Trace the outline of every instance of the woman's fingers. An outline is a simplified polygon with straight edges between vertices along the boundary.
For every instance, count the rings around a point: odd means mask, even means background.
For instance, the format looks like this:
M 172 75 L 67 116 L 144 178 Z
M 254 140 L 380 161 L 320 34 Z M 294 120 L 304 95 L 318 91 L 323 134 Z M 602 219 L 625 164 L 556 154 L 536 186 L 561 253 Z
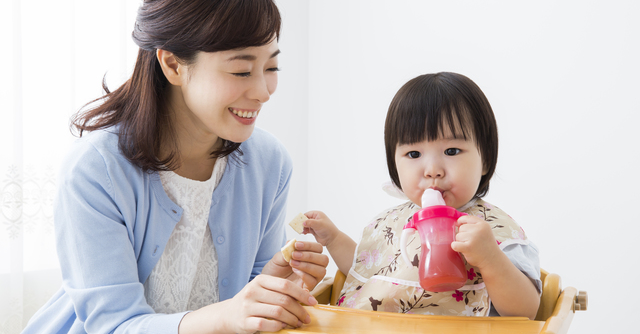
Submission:
M 252 333 L 256 331 L 278 331 L 287 325 L 298 327 L 310 321 L 309 315 L 300 304 L 299 301 L 309 302 L 311 294 L 288 280 L 266 275 L 259 275 L 249 283 L 233 298 L 235 306 L 231 312 L 236 312 L 240 318 L 236 320 L 227 319 L 237 326 L 235 332 L 247 332 Z
M 304 241 L 297 241 L 295 245 L 295 249 L 299 251 L 307 251 L 317 253 L 322 253 L 323 249 L 322 245 L 316 242 Z
M 264 294 L 261 294 L 256 301 L 258 303 L 254 303 L 249 307 L 248 312 L 251 317 L 273 320 L 295 327 L 300 327 L 305 319 L 309 316 L 299 303 L 288 295 L 266 290 Z
M 249 329 L 253 332 L 275 332 L 285 328 L 287 324 L 277 320 L 269 319 L 261 317 L 251 317 L 246 319 L 245 323 L 245 327 Z
M 329 262 L 328 256 L 321 254 L 323 247 L 319 243 L 313 242 L 304 242 L 300 241 L 296 243 L 296 251 L 293 252 L 290 264 L 295 273 L 301 278 L 308 289 L 312 289 L 323 279 L 326 274 L 326 268 Z
M 326 271 L 326 268 L 329 262 L 328 256 L 321 254 L 309 252 L 294 251 L 292 254 L 292 260 L 290 263 L 293 268 L 297 268 L 306 271 L 316 277 L 323 278 Z
M 254 280 L 265 290 L 261 293 L 257 294 L 255 300 L 263 304 L 274 305 L 283 308 L 304 323 L 309 323 L 309 315 L 300 304 L 300 302 L 309 305 L 315 305 L 317 302 L 310 292 L 298 286 L 294 283 L 288 280 L 263 275 L 259 275 Z M 293 322 L 283 312 L 281 316 L 276 309 L 269 308 L 270 315 L 266 315 L 276 319 L 281 320 L 278 316 L 289 319 L 289 321 L 283 321 L 292 326 L 297 326 L 297 321 Z
M 324 276 L 324 274 L 323 273 L 321 277 L 313 274 L 294 267 L 292 267 L 292 269 L 295 275 L 301 279 L 301 284 L 303 284 L 303 287 L 309 290 L 311 290 L 321 281 Z

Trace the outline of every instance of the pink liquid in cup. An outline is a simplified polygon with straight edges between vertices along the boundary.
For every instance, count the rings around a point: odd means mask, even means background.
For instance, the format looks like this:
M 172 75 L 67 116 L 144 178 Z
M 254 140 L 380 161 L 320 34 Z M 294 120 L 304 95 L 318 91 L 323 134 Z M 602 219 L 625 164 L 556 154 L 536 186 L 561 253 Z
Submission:
M 420 286 L 427 291 L 438 292 L 451 291 L 461 288 L 466 282 L 466 269 L 458 253 L 451 250 L 450 244 L 432 244 L 430 245 L 422 244 L 422 250 L 421 261 L 419 267 Z

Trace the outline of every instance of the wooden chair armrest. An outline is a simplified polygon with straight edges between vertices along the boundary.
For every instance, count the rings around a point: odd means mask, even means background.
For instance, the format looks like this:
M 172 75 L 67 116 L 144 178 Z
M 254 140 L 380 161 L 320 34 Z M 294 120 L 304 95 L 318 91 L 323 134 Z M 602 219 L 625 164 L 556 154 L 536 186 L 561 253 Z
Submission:
M 325 277 L 323 281 L 318 284 L 310 293 L 315 297 L 319 304 L 336 305 L 341 291 L 345 281 L 346 277 L 341 271 L 337 270 L 335 276 L 336 277 Z
M 577 310 L 587 310 L 587 293 L 583 291 L 578 292 L 574 287 L 567 287 L 562 292 L 558 298 L 555 309 L 554 309 L 552 314 L 546 322 L 540 334 L 566 334 L 568 330 L 575 312 Z
M 340 293 L 346 280 L 346 276 L 339 270 L 337 270 L 335 275 L 333 284 L 332 288 L 332 292 L 331 296 L 330 305 L 337 305 L 338 300 L 340 296 Z
M 325 277 L 310 293 L 315 297 L 319 304 L 329 304 L 331 299 L 333 285 L 334 279 L 333 277 Z
M 552 314 L 557 304 L 558 298 L 562 292 L 561 279 L 559 275 L 551 273 L 545 271 L 541 277 L 543 281 L 543 289 L 540 301 L 540 305 L 535 319 L 541 321 L 546 321 Z

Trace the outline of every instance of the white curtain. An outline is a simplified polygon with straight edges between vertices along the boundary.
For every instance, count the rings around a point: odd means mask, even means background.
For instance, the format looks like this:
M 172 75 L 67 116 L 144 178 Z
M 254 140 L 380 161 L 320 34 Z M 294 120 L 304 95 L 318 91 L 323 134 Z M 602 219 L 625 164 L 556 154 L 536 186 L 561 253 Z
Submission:
M 70 144 L 74 139 L 69 130 L 69 117 L 85 103 L 101 95 L 101 80 L 105 75 L 111 89 L 120 84 L 131 71 L 137 50 L 130 37 L 139 0 L 83 1 L 3 0 L 0 15 L 0 29 L 5 37 L 0 54 L 0 61 L 5 69 L 0 87 L 0 334 L 19 333 L 30 318 L 60 286 L 61 278 L 54 240 L 52 210 L 56 186 L 56 176 Z

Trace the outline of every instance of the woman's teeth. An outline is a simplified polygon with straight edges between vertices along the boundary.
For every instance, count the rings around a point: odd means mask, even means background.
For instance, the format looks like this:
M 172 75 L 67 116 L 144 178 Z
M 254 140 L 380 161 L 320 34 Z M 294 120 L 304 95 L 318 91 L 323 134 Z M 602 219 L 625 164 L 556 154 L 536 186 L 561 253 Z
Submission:
M 236 115 L 240 117 L 247 118 L 252 118 L 257 116 L 258 112 L 259 111 L 250 112 L 244 111 L 240 111 L 233 109 L 230 108 L 231 111 Z

